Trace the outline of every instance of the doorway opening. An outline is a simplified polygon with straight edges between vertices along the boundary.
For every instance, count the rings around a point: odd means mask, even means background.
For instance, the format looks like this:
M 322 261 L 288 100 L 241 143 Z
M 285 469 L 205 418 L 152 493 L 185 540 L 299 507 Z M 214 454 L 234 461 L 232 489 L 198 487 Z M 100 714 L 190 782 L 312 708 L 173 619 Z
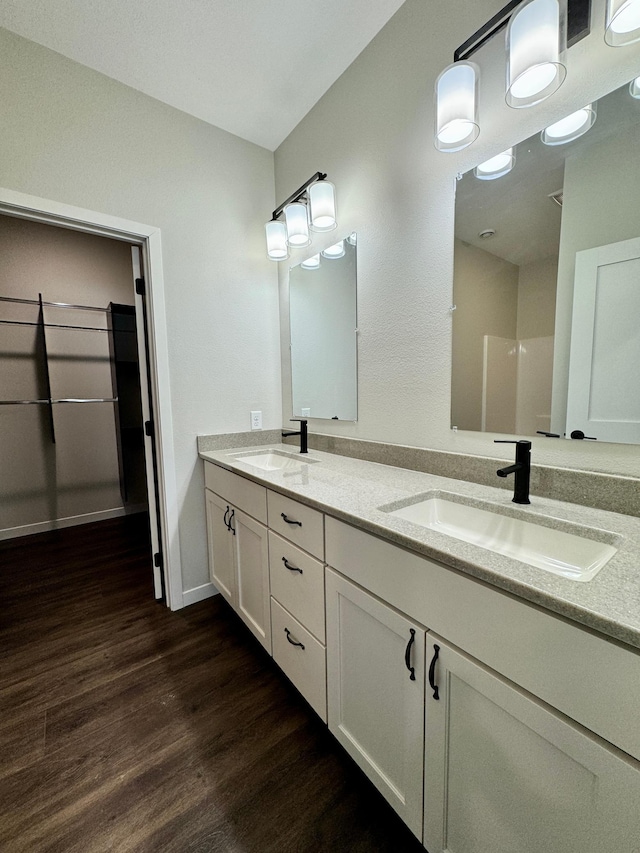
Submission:
M 161 388 L 168 390 L 159 232 L 152 228 L 0 189 L 0 243 L 4 260 L 0 273 L 0 317 L 5 345 L 0 348 L 0 414 L 4 448 L 2 510 L 0 514 L 0 539 L 4 539 L 148 512 L 149 521 L 137 528 L 148 531 L 151 543 L 149 559 L 155 597 L 163 599 L 171 609 L 180 609 L 182 602 L 172 457 L 171 426 L 168 392 L 162 402 Z

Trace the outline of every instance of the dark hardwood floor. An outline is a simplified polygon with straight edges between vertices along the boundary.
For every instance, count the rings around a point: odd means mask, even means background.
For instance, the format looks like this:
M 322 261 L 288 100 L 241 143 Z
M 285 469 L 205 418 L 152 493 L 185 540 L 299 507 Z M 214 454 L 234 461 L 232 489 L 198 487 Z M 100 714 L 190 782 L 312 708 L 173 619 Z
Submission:
M 153 600 L 145 517 L 135 516 L 0 543 L 0 850 L 4 853 L 103 853 L 110 851 L 205 853 L 209 851 L 304 853 L 315 851 L 389 851 L 421 853 L 425 851 L 337 744 L 289 682 L 219 596 L 173 614 Z

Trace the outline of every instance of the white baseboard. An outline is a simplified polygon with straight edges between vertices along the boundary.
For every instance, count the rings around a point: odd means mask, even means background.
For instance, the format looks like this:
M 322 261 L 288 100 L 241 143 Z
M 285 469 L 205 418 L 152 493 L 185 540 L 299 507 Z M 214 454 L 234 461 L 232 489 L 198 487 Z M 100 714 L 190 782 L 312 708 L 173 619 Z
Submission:
M 0 530 L 0 541 L 69 527 L 94 522 L 115 518 L 147 510 L 145 506 L 140 505 L 140 507 L 132 507 L 128 509 L 121 507 L 69 517 L 24 525 Z
M 186 590 L 183 593 L 183 605 L 187 606 L 218 594 L 218 591 L 212 583 L 206 583 L 197 587 Z

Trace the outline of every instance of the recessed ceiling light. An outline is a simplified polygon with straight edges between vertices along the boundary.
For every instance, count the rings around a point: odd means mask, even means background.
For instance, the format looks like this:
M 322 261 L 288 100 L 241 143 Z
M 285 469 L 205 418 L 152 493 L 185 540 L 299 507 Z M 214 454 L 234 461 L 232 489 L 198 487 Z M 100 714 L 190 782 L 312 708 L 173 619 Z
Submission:
M 490 239 L 496 235 L 495 229 L 486 229 L 480 232 L 477 236 L 481 239 Z

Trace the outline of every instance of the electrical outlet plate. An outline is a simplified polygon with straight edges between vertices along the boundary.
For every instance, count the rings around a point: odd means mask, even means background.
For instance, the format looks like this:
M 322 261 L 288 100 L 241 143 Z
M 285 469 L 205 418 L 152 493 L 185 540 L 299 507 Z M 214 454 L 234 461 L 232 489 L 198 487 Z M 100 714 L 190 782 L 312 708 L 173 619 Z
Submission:
M 302 408 L 301 411 L 301 417 L 305 418 L 306 417 L 311 417 L 310 412 L 311 412 L 310 408 Z
M 262 411 L 251 411 L 251 430 L 262 430 Z

